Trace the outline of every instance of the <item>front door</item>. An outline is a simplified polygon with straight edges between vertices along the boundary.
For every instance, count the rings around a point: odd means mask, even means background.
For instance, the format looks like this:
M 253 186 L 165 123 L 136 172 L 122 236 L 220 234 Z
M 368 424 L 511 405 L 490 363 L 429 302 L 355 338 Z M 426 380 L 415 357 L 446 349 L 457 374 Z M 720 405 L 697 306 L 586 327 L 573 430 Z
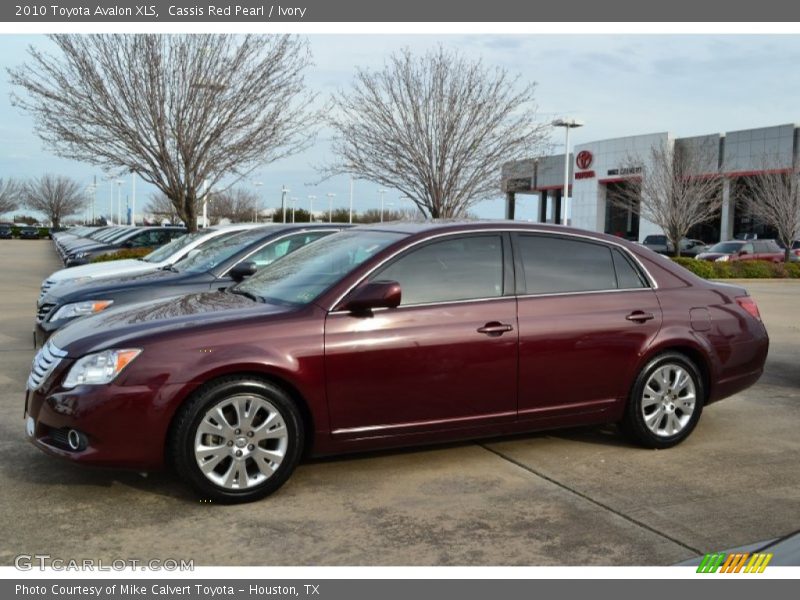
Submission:
M 367 316 L 338 311 L 327 315 L 325 341 L 327 388 L 333 435 L 345 437 L 368 437 L 467 426 L 516 418 L 517 332 L 516 308 L 507 261 L 510 256 L 509 240 L 499 233 L 451 236 L 412 248 L 372 275 L 369 279 L 399 281 L 402 291 L 402 304 L 394 309 L 377 310 Z

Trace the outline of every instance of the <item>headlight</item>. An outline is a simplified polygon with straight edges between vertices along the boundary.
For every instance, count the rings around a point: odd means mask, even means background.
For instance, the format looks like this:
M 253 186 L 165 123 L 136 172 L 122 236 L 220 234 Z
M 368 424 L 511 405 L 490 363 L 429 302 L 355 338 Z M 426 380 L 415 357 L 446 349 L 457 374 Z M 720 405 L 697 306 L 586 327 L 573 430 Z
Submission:
M 63 319 L 70 319 L 82 316 L 93 314 L 101 311 L 113 304 L 113 300 L 91 300 L 87 301 L 67 304 L 58 309 L 55 314 L 51 317 L 50 321 L 57 321 Z
M 730 260 L 730 256 L 728 255 L 723 255 L 716 259 L 715 258 L 715 262 L 726 262 Z
M 72 259 L 79 259 L 84 258 L 90 255 L 90 252 L 86 251 L 82 252 L 78 252 L 72 255 L 71 256 Z
M 141 353 L 142 349 L 124 349 L 120 350 L 108 350 L 101 352 L 87 355 L 77 360 L 62 383 L 63 388 L 73 388 L 79 385 L 98 385 L 107 384 L 113 381 L 125 367 L 129 364 Z

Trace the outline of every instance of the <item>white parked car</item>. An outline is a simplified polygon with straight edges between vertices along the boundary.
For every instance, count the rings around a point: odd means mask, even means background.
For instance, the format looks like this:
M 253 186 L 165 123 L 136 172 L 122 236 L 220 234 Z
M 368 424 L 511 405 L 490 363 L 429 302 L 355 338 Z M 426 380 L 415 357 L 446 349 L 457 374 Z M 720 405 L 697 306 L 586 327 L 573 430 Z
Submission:
M 93 263 L 80 266 L 62 269 L 53 273 L 43 282 L 39 298 L 43 298 L 47 292 L 58 286 L 79 284 L 100 279 L 133 275 L 155 271 L 171 266 L 205 243 L 220 236 L 255 227 L 263 226 L 258 224 L 232 224 L 228 225 L 210 227 L 194 233 L 181 236 L 140 259 L 130 259 Z

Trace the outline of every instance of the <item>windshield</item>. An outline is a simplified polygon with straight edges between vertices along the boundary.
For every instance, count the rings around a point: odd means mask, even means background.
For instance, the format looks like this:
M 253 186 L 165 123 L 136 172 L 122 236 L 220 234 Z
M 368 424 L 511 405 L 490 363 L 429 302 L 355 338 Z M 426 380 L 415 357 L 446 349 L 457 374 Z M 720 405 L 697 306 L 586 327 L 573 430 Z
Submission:
M 232 235 L 215 238 L 207 244 L 202 245 L 196 254 L 183 260 L 176 264 L 176 268 L 182 272 L 205 272 L 210 270 L 227 260 L 251 244 L 267 236 L 270 232 L 270 228 L 257 228 L 236 233 Z
M 175 253 L 199 239 L 209 234 L 209 230 L 205 230 L 184 235 L 176 238 L 167 244 L 143 257 L 141 260 L 152 263 L 159 263 L 168 259 Z
M 302 248 L 260 271 L 236 287 L 236 291 L 251 294 L 268 302 L 296 305 L 305 305 L 312 301 L 332 285 L 376 253 L 402 238 L 405 234 L 377 231 L 350 231 L 336 234 Z
M 708 251 L 709 253 L 713 253 L 732 254 L 738 252 L 742 247 L 744 243 L 738 242 L 721 242 L 712 246 Z

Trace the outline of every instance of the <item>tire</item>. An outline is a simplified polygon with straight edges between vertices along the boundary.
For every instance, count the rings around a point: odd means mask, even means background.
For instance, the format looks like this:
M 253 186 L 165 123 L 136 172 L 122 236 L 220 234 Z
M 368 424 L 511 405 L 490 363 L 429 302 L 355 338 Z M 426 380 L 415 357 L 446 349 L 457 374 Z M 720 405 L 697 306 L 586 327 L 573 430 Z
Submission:
M 673 447 L 687 438 L 699 421 L 705 401 L 705 390 L 702 377 L 696 365 L 684 355 L 676 352 L 667 352 L 652 359 L 640 372 L 634 384 L 627 404 L 622 426 L 623 431 L 636 442 L 647 448 L 662 449 Z M 677 382 L 680 388 L 673 388 Z
M 203 387 L 181 408 L 176 418 L 168 449 L 168 458 L 179 475 L 204 499 L 227 504 L 249 502 L 263 498 L 280 488 L 294 471 L 301 457 L 304 441 L 301 415 L 294 401 L 280 388 L 264 381 L 248 377 L 226 377 Z

